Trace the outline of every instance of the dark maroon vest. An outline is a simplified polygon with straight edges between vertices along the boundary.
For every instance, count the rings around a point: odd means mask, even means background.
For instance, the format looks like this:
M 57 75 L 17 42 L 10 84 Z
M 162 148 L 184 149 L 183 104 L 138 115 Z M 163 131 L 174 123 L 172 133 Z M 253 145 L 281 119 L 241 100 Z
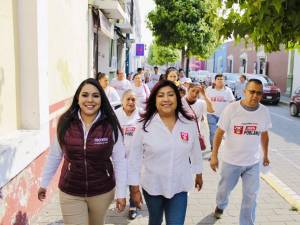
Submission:
M 112 152 L 114 143 L 113 136 L 113 131 L 112 127 L 107 120 L 101 116 L 93 125 L 90 129 L 87 138 L 86 143 L 84 143 L 84 133 L 81 122 L 79 119 L 72 121 L 70 126 L 67 131 L 64 138 L 65 143 L 63 144 L 62 148 L 64 155 L 64 159 L 59 182 L 59 186 L 60 190 L 68 194 L 79 196 L 84 196 L 89 197 L 105 193 L 111 191 L 115 186 L 115 178 L 112 163 L 110 159 Z

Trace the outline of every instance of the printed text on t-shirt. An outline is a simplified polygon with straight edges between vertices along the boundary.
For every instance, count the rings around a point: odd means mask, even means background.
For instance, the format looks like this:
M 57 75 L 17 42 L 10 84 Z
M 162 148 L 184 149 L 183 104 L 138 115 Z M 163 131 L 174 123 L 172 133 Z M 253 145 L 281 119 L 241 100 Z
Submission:
M 260 134 L 260 133 L 257 129 L 257 123 L 249 123 L 245 124 L 239 125 L 234 125 L 233 132 L 234 134 L 243 135 L 254 135 L 259 136 Z
M 211 97 L 211 101 L 214 102 L 226 102 L 226 98 L 225 100 L 224 96 L 214 96 L 216 97 Z

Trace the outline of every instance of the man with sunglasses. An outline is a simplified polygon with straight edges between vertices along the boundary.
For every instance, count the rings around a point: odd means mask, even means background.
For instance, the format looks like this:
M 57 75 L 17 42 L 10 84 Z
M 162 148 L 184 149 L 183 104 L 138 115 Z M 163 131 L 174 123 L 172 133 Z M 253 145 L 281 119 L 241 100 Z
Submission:
M 269 140 L 268 131 L 272 126 L 268 108 L 259 103 L 262 97 L 263 86 L 261 81 L 257 79 L 250 79 L 246 85 L 244 92 L 244 97 L 242 100 L 229 104 L 225 109 L 221 115 L 218 123 L 218 127 L 215 136 L 213 149 L 210 164 L 211 168 L 216 171 L 219 165 L 218 154 L 219 148 L 224 134 L 227 134 L 221 150 L 222 159 L 221 174 L 221 178 L 218 185 L 218 189 L 216 199 L 217 204 L 214 215 L 217 219 L 221 218 L 223 211 L 228 204 L 228 198 L 230 193 L 238 182 L 240 176 L 242 180 L 243 192 L 243 196 L 240 214 L 240 225 L 254 225 L 255 221 L 256 201 L 259 188 L 259 184 L 260 160 L 264 166 L 269 166 L 268 147 Z M 261 149 L 263 154 L 261 155 Z

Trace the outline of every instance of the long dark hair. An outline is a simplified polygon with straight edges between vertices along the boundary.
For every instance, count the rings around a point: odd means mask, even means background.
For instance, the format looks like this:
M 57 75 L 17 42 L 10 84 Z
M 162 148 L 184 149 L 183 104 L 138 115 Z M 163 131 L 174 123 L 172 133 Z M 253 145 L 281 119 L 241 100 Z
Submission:
M 69 128 L 72 121 L 78 118 L 78 111 L 80 108 L 78 103 L 79 95 L 84 85 L 89 84 L 90 84 L 96 87 L 100 94 L 101 100 L 101 105 L 100 107 L 101 115 L 104 114 L 111 125 L 112 126 L 115 138 L 115 142 L 117 141 L 118 137 L 118 128 L 122 134 L 122 132 L 121 127 L 117 118 L 109 102 L 108 98 L 107 98 L 103 89 L 99 84 L 99 83 L 96 79 L 92 78 L 88 78 L 81 83 L 77 89 L 73 98 L 72 103 L 68 110 L 60 116 L 57 127 L 57 134 L 58 140 L 60 145 L 64 144 L 64 137 L 67 130 Z
M 153 117 L 156 112 L 157 114 L 156 101 L 156 97 L 158 93 L 158 92 L 161 88 L 169 86 L 173 89 L 176 95 L 177 104 L 177 108 L 175 110 L 175 115 L 177 120 L 179 117 L 179 113 L 180 113 L 187 119 L 192 121 L 192 117 L 188 115 L 186 111 L 184 109 L 181 100 L 180 94 L 178 88 L 174 83 L 174 82 L 167 80 L 161 80 L 154 86 L 148 99 L 146 102 L 146 106 L 145 113 L 140 114 L 141 118 L 141 119 L 138 121 L 143 123 L 143 130 L 147 133 L 146 128 Z

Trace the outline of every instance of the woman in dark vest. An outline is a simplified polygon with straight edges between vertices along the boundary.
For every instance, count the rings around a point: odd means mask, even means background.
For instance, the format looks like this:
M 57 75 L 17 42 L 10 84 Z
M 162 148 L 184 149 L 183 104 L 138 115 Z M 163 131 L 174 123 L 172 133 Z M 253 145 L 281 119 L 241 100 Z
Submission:
M 105 215 L 116 193 L 116 207 L 119 211 L 123 211 L 126 204 L 126 171 L 125 150 L 122 139 L 121 127 L 117 119 L 103 90 L 96 79 L 89 78 L 81 83 L 76 92 L 71 106 L 59 119 L 57 127 L 57 137 L 54 144 L 51 147 L 47 162 L 44 170 L 38 195 L 39 200 L 45 199 L 46 195 L 46 189 L 62 160 L 63 162 L 59 183 L 59 192 L 60 202 L 64 223 L 70 225 L 74 224 L 89 225 L 102 225 L 105 221 Z

